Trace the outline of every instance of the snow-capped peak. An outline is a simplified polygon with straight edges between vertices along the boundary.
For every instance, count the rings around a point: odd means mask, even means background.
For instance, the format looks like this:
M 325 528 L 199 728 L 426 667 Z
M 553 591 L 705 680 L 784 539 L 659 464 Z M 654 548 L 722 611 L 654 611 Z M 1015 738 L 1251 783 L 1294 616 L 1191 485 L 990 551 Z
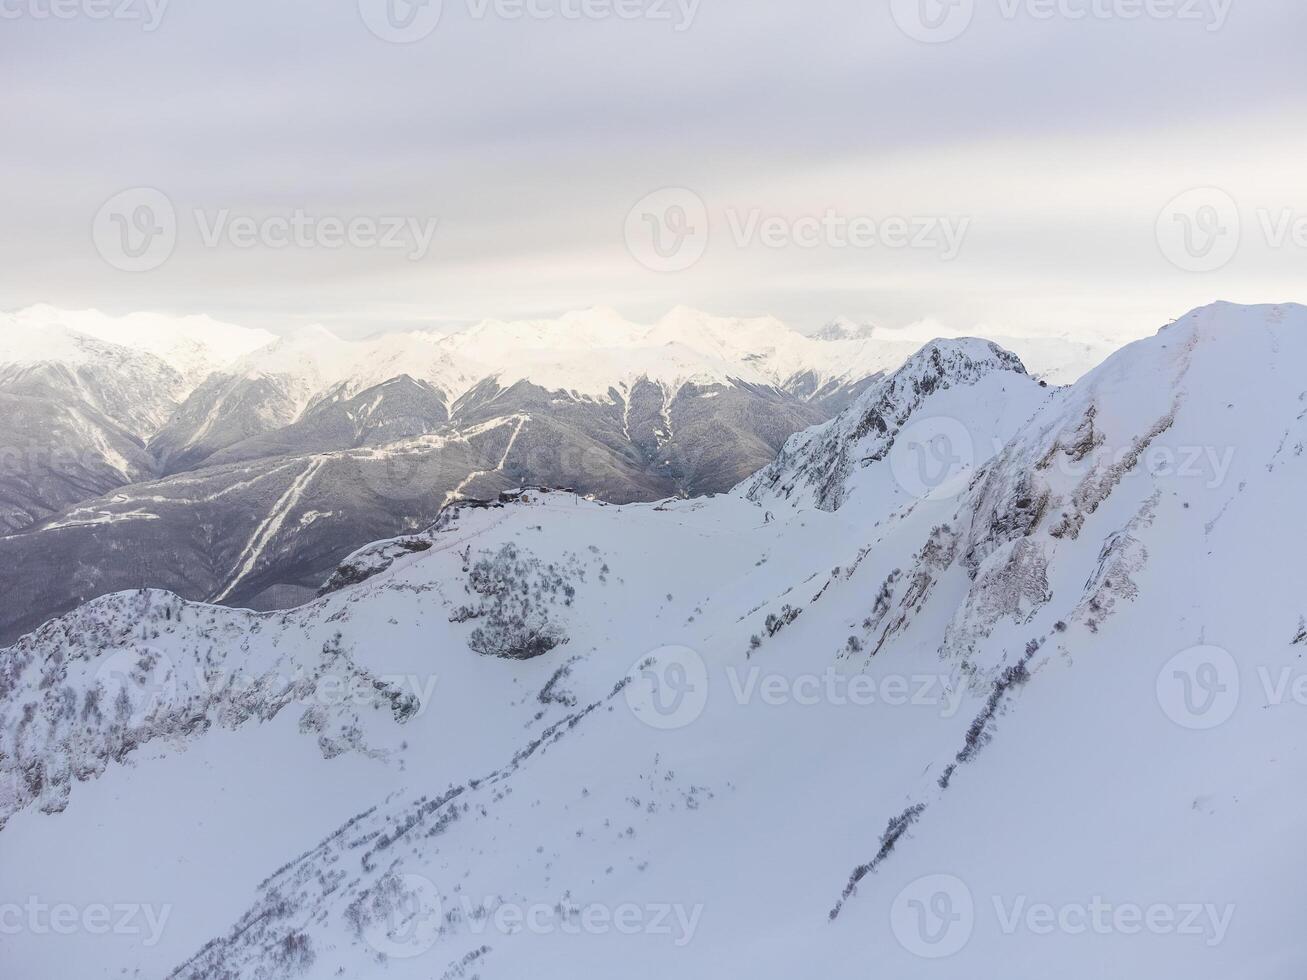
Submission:
M 38 304 L 13 314 L 13 322 L 35 334 L 54 338 L 70 331 L 121 347 L 150 354 L 165 362 L 194 386 L 209 373 L 226 366 L 276 339 L 272 334 L 223 322 L 205 315 L 171 316 L 153 313 L 133 313 L 116 317 L 94 310 L 68 311 L 45 304 Z M 0 359 L 8 359 L 0 347 Z
M 861 324 L 844 317 L 839 317 L 827 324 L 811 335 L 813 339 L 825 341 L 858 340 L 871 340 L 876 334 L 876 328 L 869 324 Z
M 167 932 L 59 936 L 23 928 L 6 937 L 6 963 L 16 975 L 329 978 L 378 974 L 402 979 L 710 975 L 725 958 L 751 978 L 860 976 L 871 957 L 886 976 L 911 977 L 1099 976 L 1104 962 L 1131 976 L 1299 976 L 1305 945 L 1298 932 L 1300 823 L 1302 645 L 1307 642 L 1300 563 L 1307 433 L 1299 367 L 1307 358 L 1307 308 L 1209 306 L 1133 346 L 1066 390 L 1042 388 L 1013 356 L 981 340 L 935 341 L 816 434 L 845 446 L 847 504 L 837 512 L 768 513 L 740 494 L 617 507 L 535 490 L 501 506 L 450 508 L 432 528 L 357 551 L 320 599 L 294 610 L 256 615 L 140 590 L 95 600 L 7 650 L 0 708 L 0 805 L 7 885 L 14 895 L 159 896 L 171 918 Z M 967 425 L 975 456 L 955 496 L 914 498 L 889 478 L 909 427 L 950 419 Z M 1130 832 L 1103 824 L 1105 786 Z
M 904 432 L 921 443 L 937 435 L 950 439 L 950 453 L 968 471 L 992 454 L 1048 396 L 1044 388 L 1028 375 L 1019 358 L 989 341 L 967 338 L 931 341 L 890 376 L 871 386 L 830 423 L 798 433 L 788 440 L 777 460 L 735 490 L 758 503 L 837 510 L 864 485 L 871 485 L 862 496 L 877 503 L 877 514 L 888 512 L 887 503 L 901 503 L 923 488 L 911 485 L 911 472 L 901 473 L 889 458 Z M 949 478 L 955 481 L 964 475 L 961 469 Z

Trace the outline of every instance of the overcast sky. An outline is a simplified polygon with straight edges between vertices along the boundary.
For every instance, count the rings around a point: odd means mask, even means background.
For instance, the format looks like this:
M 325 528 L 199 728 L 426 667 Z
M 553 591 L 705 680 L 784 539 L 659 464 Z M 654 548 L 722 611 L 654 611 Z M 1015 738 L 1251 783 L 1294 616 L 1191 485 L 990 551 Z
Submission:
M 1142 335 L 1205 301 L 1307 301 L 1307 69 L 1307 5 L 1293 0 L 976 0 L 837 0 L 446 0 L 409 8 L 405 0 L 0 0 L 0 214 L 0 310 L 46 301 L 61 307 L 199 313 L 278 330 L 318 320 L 345 334 L 500 317 L 542 316 L 599 304 L 648 320 L 681 303 L 724 314 L 774 314 L 806 330 L 838 314 L 895 327 L 929 318 L 954 331 Z

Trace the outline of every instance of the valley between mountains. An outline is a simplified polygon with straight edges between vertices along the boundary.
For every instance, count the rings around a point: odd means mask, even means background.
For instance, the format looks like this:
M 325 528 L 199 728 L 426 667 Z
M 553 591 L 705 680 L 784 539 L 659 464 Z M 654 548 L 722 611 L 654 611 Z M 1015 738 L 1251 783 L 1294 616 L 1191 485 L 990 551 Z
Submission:
M 524 483 L 565 487 L 615 503 L 724 492 L 773 459 L 790 434 L 832 417 L 869 384 L 902 364 L 920 345 L 840 322 L 809 338 L 770 318 L 730 320 L 679 308 L 649 327 L 626 321 L 613 311 L 590 310 L 553 320 L 482 323 L 458 333 L 391 333 L 360 341 L 344 341 L 322 328 L 308 328 L 282 338 L 204 318 L 112 317 L 37 307 L 0 320 L 0 590 L 10 598 L 0 609 L 0 642 L 5 642 L 98 595 L 139 587 L 165 588 L 184 597 L 261 609 L 286 608 L 311 598 L 343 557 L 370 541 L 424 528 L 454 499 L 485 498 Z M 1050 376 L 1086 371 L 1098 354 L 1083 344 L 1031 341 Z
M 0 651 L 0 877 L 13 900 L 131 907 L 123 929 L 0 932 L 5 974 L 186 980 L 377 977 L 449 980 L 586 977 L 668 978 L 1229 976 L 1297 980 L 1307 959 L 1301 876 L 1307 611 L 1302 490 L 1307 484 L 1307 307 L 1214 304 L 1120 350 L 1067 386 L 990 340 L 942 340 L 892 353 L 863 339 L 744 342 L 769 326 L 721 327 L 682 312 L 641 335 L 666 356 L 657 371 L 628 353 L 544 354 L 492 382 L 460 367 L 451 344 L 430 342 L 429 370 L 397 372 L 378 350 L 346 381 L 321 358 L 314 374 L 210 372 L 176 408 L 130 396 L 130 374 L 39 368 L 18 397 L 56 413 L 54 389 L 80 392 L 66 419 L 98 454 L 73 481 L 42 478 L 14 496 L 0 563 L 11 631 L 43 596 L 61 613 Z M 175 557 L 176 589 L 139 587 L 76 602 L 117 580 L 77 578 L 137 548 Z M 287 581 L 305 590 L 293 609 L 237 609 Z M 27 584 L 38 549 L 73 585 Z M 789 345 L 844 344 L 824 362 L 789 357 Z M 572 492 L 498 493 L 529 482 L 577 488 Z M 603 391 L 567 372 L 593 366 Z

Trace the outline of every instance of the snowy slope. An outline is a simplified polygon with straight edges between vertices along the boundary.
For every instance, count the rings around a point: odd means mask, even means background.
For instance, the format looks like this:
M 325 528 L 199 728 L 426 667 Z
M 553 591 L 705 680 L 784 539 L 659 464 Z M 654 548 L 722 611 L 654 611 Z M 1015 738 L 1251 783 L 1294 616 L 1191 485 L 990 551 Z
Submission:
M 796 434 L 787 442 L 777 459 L 738 489 L 752 501 L 766 505 L 836 510 L 855 494 L 882 502 L 897 498 L 907 503 L 916 491 L 927 495 L 950 487 L 929 485 L 930 468 L 956 461 L 947 474 L 947 484 L 963 483 L 977 464 L 985 462 L 1006 443 L 1046 396 L 1015 355 L 985 340 L 932 341 L 892 375 L 867 388 L 856 401 L 830 422 Z M 917 459 L 910 449 L 924 445 L 929 449 L 938 441 L 940 450 Z M 932 410 L 923 416 L 921 409 L 928 400 Z
M 222 322 L 202 315 L 176 317 L 151 313 L 134 313 L 115 318 L 95 310 L 75 311 L 62 310 L 46 305 L 37 305 L 13 314 L 15 322 L 31 331 L 66 329 L 119 346 L 153 355 L 180 373 L 191 389 L 209 374 L 274 341 L 272 334 Z M 0 363 L 6 359 L 0 352 Z
M 1003 324 L 980 323 L 971 328 L 970 334 L 984 337 L 1019 356 L 1032 375 L 1051 384 L 1064 385 L 1073 383 L 1099 364 L 1125 342 L 1118 331 L 1107 329 L 1065 330 L 1051 324 L 1038 334 L 1011 334 Z M 842 318 L 829 324 L 812 336 L 821 339 L 839 339 L 856 338 L 876 341 L 882 344 L 923 344 L 937 338 L 956 339 L 967 335 L 929 318 L 897 328 L 857 324 Z
M 393 333 L 358 341 L 344 341 L 321 327 L 309 327 L 247 356 L 224 372 L 233 378 L 278 377 L 291 379 L 290 387 L 314 393 L 342 384 L 351 394 L 405 373 L 445 391 L 451 404 L 491 377 L 504 390 L 524 380 L 550 391 L 567 392 L 582 398 L 612 400 L 614 390 L 630 389 L 643 378 L 676 392 L 687 383 L 712 384 L 737 380 L 782 388 L 807 372 L 821 383 L 854 382 L 899 366 L 919 345 L 908 342 L 872 343 L 865 339 L 821 341 L 805 337 L 771 318 L 750 320 L 716 317 L 679 307 L 651 326 L 638 325 L 605 308 L 573 312 L 554 320 L 507 321 L 487 320 L 455 334 Z
M 846 317 L 837 317 L 812 334 L 813 339 L 829 341 L 856 339 L 864 340 L 872 338 L 876 333 L 876 326 L 869 324 L 860 324 Z
M 99 339 L 60 324 L 35 324 L 22 318 L 0 315 L 0 389 L 37 394 L 64 402 L 79 401 L 108 416 L 144 439 L 164 425 L 172 409 L 187 395 L 186 381 L 163 360 L 152 354 Z
M 0 532 L 22 530 L 86 498 L 156 475 L 156 467 L 143 442 L 162 427 L 187 392 L 187 381 L 155 354 L 100 339 L 56 322 L 36 322 L 24 316 L 0 316 Z
M 613 408 L 626 419 L 654 392 L 665 416 L 683 392 L 720 387 L 748 395 L 772 389 L 793 398 L 793 412 L 805 417 L 809 405 L 820 417 L 834 413 L 871 378 L 901 366 L 918 344 L 864 339 L 818 340 L 803 336 L 771 318 L 748 320 L 716 317 L 681 308 L 648 327 L 629 322 L 612 310 L 595 309 L 570 313 L 556 320 L 486 321 L 458 333 L 390 333 L 359 341 L 345 341 L 321 327 L 308 327 L 257 350 L 218 371 L 198 386 L 150 445 L 168 473 L 195 468 L 218 453 L 294 425 L 322 401 L 352 397 L 402 375 L 427 384 L 443 395 L 450 416 L 472 418 L 486 401 L 525 386 L 557 397 L 554 401 Z M 506 414 L 527 410 L 518 402 Z
M 1217 306 L 1198 311 L 1117 355 L 1069 390 L 1042 390 L 1013 364 L 978 343 L 939 352 L 958 382 L 921 389 L 920 363 L 900 377 L 896 443 L 935 455 L 938 419 L 965 419 L 978 445 L 1001 444 L 971 461 L 945 456 L 956 478 L 919 481 L 890 455 L 847 470 L 848 490 L 824 497 L 719 498 L 614 507 L 549 493 L 500 508 L 451 510 L 430 530 L 356 555 L 349 584 L 294 612 L 264 615 L 218 610 L 152 594 L 103 598 L 1 655 L 4 767 L 13 778 L 0 867 L 10 893 L 66 902 L 144 904 L 161 928 L 54 936 L 30 926 L 0 939 L 16 975 L 235 977 L 700 977 L 739 976 L 1085 978 L 1107 976 L 1298 978 L 1307 950 L 1299 928 L 1304 708 L 1293 695 L 1307 638 L 1300 557 L 1307 436 L 1307 308 Z M 255 723 L 226 696 L 198 697 L 195 664 L 254 696 Z M 121 711 L 88 721 L 82 705 L 101 670 Z M 414 694 L 420 707 L 395 714 L 359 675 Z M 299 676 L 305 685 L 271 699 L 269 673 Z M 1019 425 L 996 407 L 1025 399 L 1031 414 Z M 351 733 L 345 753 L 323 752 L 322 735 Z M 131 660 L 153 651 L 134 681 Z
M 310 593 L 335 562 L 367 541 L 427 525 L 448 493 L 487 495 L 518 482 L 571 486 L 613 502 L 724 492 L 771 460 L 791 434 L 832 416 L 916 352 L 916 343 L 873 329 L 838 324 L 819 339 L 803 336 L 772 318 L 722 318 L 679 307 L 650 326 L 629 322 L 611 309 L 590 309 L 547 320 L 487 321 L 459 333 L 409 332 L 348 341 L 317 325 L 278 338 L 205 318 L 135 314 L 124 318 L 35 307 L 7 318 L 0 333 L 0 447 L 14 447 L 0 461 L 0 589 L 13 599 L 0 607 L 0 643 L 103 592 L 134 586 L 165 588 L 197 600 L 224 594 L 231 603 L 285 606 Z M 482 460 L 476 454 L 446 449 L 529 417 L 510 451 Z M 307 524 L 275 519 L 299 473 L 306 477 Z M 239 544 L 264 537 L 259 566 L 224 592 L 241 565 Z
M 187 406 L 166 439 L 166 446 L 195 445 L 233 413 L 248 411 L 246 391 L 255 383 L 270 384 L 280 392 L 276 409 L 264 408 L 266 427 L 286 424 L 330 392 L 352 395 L 403 374 L 428 383 L 445 394 L 450 407 L 490 381 L 504 391 L 524 381 L 546 390 L 602 402 L 616 402 L 645 380 L 664 389 L 670 399 L 687 385 L 746 384 L 775 387 L 807 399 L 839 392 L 898 367 L 921 346 L 916 340 L 849 328 L 808 338 L 772 318 L 727 318 L 678 307 L 650 326 L 636 324 L 607 309 L 580 310 L 553 320 L 506 321 L 488 320 L 455 334 L 394 333 L 359 341 L 344 341 L 321 327 L 306 328 L 250 354 L 224 370 L 220 397 L 207 389 L 196 394 L 202 406 Z

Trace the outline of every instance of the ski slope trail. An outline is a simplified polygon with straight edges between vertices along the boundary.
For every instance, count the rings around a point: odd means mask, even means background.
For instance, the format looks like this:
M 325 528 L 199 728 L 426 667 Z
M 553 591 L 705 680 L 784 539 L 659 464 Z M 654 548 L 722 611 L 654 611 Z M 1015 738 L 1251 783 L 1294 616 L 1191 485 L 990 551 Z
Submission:
M 254 569 L 267 547 L 277 536 L 290 512 L 299 504 L 305 490 L 317 474 L 327 462 L 327 458 L 318 458 L 311 461 L 304 470 L 290 485 L 252 537 L 241 557 L 239 566 L 230 582 L 211 601 L 217 603 L 225 601 Z

